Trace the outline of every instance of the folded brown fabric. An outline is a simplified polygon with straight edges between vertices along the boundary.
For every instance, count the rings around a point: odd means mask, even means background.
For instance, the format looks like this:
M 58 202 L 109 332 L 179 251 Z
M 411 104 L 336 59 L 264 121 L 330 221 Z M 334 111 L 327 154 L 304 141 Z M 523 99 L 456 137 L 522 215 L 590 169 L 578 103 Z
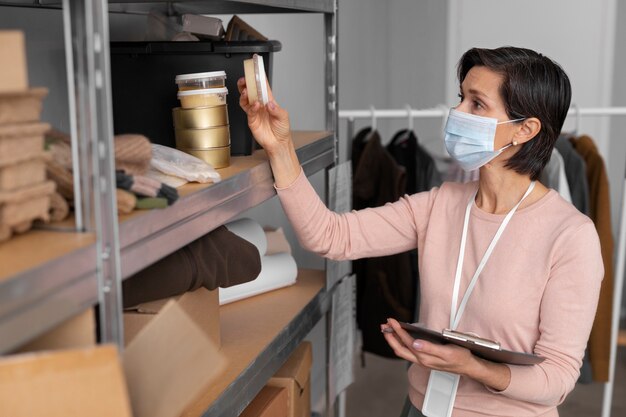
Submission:
M 114 136 L 115 160 L 116 170 L 120 170 L 132 175 L 141 175 L 146 173 L 149 169 L 152 156 L 152 148 L 149 139 L 144 136 L 136 134 L 123 134 Z
M 133 193 L 138 197 L 161 198 L 165 199 L 166 205 L 172 205 L 179 197 L 178 193 L 176 189 L 147 176 L 139 175 L 131 175 L 119 170 L 116 173 L 116 187 Z M 156 208 L 154 207 L 142 207 L 145 208 Z
M 69 171 L 72 170 L 71 140 L 69 135 L 53 128 L 45 133 L 45 145 L 51 154 L 54 161 Z
M 135 134 L 123 134 L 114 136 L 114 154 L 116 170 L 120 170 L 132 175 L 136 175 L 145 174 L 149 168 L 152 155 L 151 145 L 149 139 L 144 136 Z M 69 135 L 56 129 L 50 129 L 45 135 L 47 149 L 49 149 L 55 161 L 67 169 L 72 170 L 71 140 Z
M 46 171 L 48 179 L 49 179 L 56 183 L 56 191 L 67 200 L 71 203 L 74 199 L 73 180 L 72 173 L 55 159 L 46 162 Z
M 117 207 L 118 213 L 123 214 L 127 214 L 133 211 L 137 202 L 137 199 L 135 195 L 127 191 L 118 188 L 116 191 L 117 203 Z
M 69 213 L 69 206 L 66 199 L 56 192 L 51 195 L 50 200 L 50 220 L 54 222 L 61 221 L 68 217 Z
M 209 233 L 125 280 L 123 284 L 123 304 L 125 308 L 146 302 L 178 295 L 188 291 L 192 291 L 202 286 L 210 290 L 220 287 L 227 287 L 254 280 L 259 274 L 261 270 L 261 262 L 259 252 L 254 245 L 227 230 L 223 225 Z

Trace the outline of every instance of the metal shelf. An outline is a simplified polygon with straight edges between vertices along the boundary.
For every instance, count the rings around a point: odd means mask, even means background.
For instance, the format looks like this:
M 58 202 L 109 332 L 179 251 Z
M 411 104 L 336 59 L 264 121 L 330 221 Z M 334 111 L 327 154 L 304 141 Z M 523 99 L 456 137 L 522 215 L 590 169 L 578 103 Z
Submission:
M 172 206 L 162 210 L 153 210 L 149 212 L 136 212 L 130 216 L 121 218 L 120 231 L 122 278 L 126 278 L 209 232 L 242 212 L 267 200 L 275 195 L 271 170 L 264 151 L 256 151 L 251 157 L 234 157 L 231 167 L 220 171 L 223 177 L 222 182 L 211 185 L 202 185 L 194 184 L 181 187 L 182 198 Z M 294 132 L 293 137 L 297 153 L 306 174 L 309 175 L 331 165 L 334 161 L 334 137 L 331 132 Z
M 228 368 L 217 376 L 208 389 L 183 413 L 182 417 L 235 417 L 239 415 L 263 387 L 271 376 L 278 370 L 313 327 L 329 310 L 332 294 L 325 289 L 325 272 L 316 270 L 299 270 L 297 283 L 293 286 L 264 294 L 221 307 L 220 312 L 222 346 L 221 351 L 228 362 Z
M 9 351 L 98 302 L 98 287 L 96 275 L 96 247 L 94 234 L 35 230 L 0 245 L 0 339 L 0 353 Z M 120 219 L 120 230 L 122 277 L 127 277 L 214 229 L 238 214 L 274 196 L 273 179 L 267 158 L 262 150 L 251 156 L 234 158 L 231 167 L 220 171 L 224 180 L 217 184 L 208 185 L 192 184 L 182 187 L 182 198 L 174 205 L 164 210 L 139 211 Z M 332 164 L 334 159 L 334 135 L 329 132 L 294 132 L 294 140 L 300 160 L 307 176 Z
M 109 11 L 123 13 L 147 13 L 153 9 L 171 12 L 172 10 L 182 13 L 211 14 L 254 14 L 277 13 L 334 13 L 332 0 L 176 0 L 172 1 L 146 0 L 109 0 Z M 46 8 L 61 8 L 61 0 L 0 0 L 0 5 L 23 7 Z
M 95 268 L 95 235 L 85 233 L 74 233 L 34 230 L 0 245 L 0 321 L 0 353 L 7 352 L 89 307 L 98 301 L 98 287 Z

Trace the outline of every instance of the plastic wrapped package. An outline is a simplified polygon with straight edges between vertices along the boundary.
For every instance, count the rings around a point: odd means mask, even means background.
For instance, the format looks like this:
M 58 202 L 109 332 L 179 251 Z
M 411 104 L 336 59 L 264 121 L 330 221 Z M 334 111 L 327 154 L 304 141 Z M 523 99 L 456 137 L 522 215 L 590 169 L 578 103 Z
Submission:
M 221 176 L 212 166 L 200 159 L 176 149 L 156 144 L 152 144 L 152 159 L 151 164 L 153 168 L 168 175 L 183 178 L 191 182 L 198 182 L 203 183 L 212 182 L 216 183 L 221 181 Z

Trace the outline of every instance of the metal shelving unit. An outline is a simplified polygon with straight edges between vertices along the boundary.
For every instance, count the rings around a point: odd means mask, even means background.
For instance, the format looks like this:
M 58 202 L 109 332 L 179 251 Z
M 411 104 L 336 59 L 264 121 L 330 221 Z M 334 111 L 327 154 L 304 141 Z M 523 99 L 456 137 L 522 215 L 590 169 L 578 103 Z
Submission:
M 109 0 L 108 12 L 131 13 L 146 13 L 153 9 L 183 13 L 214 14 L 257 14 L 270 13 L 274 14 L 283 13 L 320 13 L 335 14 L 335 0 L 205 0 L 177 0 L 169 1 L 147 0 Z M 60 8 L 63 0 L 1 0 L 0 5 L 24 7 L 49 8 Z
M 244 211 L 265 201 L 276 194 L 273 185 L 273 179 L 269 165 L 263 151 L 257 151 L 254 155 L 247 157 L 235 157 L 231 167 L 221 171 L 226 178 L 218 184 L 207 186 L 192 185 L 182 189 L 181 193 L 194 191 L 169 208 L 147 213 L 136 213 L 126 220 L 122 218 L 120 233 L 122 264 L 122 277 L 125 278 L 142 269 L 168 254 L 202 236 Z M 311 174 L 330 166 L 334 160 L 334 145 L 332 132 L 293 132 L 298 156 L 306 173 Z
M 40 230 L 18 237 L 2 245 L 0 253 L 0 264 L 6 266 L 0 274 L 0 344 L 0 352 L 6 352 L 96 303 L 98 299 L 95 259 L 96 255 L 96 237 L 88 233 L 69 233 Z M 234 157 L 232 166 L 220 172 L 226 177 L 221 183 L 206 185 L 188 185 L 181 190 L 182 197 L 173 207 L 145 212 L 140 211 L 121 219 L 120 230 L 122 276 L 125 278 L 205 234 L 242 212 L 274 196 L 273 181 L 269 165 L 263 151 L 257 151 L 252 157 Z M 312 174 L 331 165 L 333 161 L 333 135 L 329 132 L 294 132 L 297 153 L 307 174 Z
M 187 407 L 182 417 L 237 417 L 263 387 L 268 379 L 278 370 L 313 327 L 329 311 L 332 295 L 325 287 L 325 271 L 309 270 L 300 270 L 297 283 L 293 286 L 221 307 L 220 313 L 222 325 L 222 351 L 230 366 L 216 377 L 213 386 Z M 245 353 L 232 353 L 237 350 L 245 350 Z M 258 327 L 264 327 L 264 332 L 258 332 Z M 240 317 L 246 317 L 247 321 L 241 322 Z M 279 309 L 271 307 L 281 305 Z
M 15 238 L 0 247 L 0 354 L 8 352 L 85 309 L 98 305 L 101 342 L 114 342 L 123 349 L 121 294 L 122 280 L 217 227 L 235 216 L 275 195 L 270 167 L 263 151 L 257 151 L 252 156 L 235 158 L 231 167 L 221 170 L 224 180 L 214 185 L 187 185 L 180 190 L 182 198 L 171 208 L 131 214 L 118 219 L 115 200 L 108 22 L 108 13 L 144 13 L 157 7 L 170 13 L 236 14 L 257 13 L 324 13 L 326 59 L 325 72 L 326 122 L 325 131 L 293 133 L 298 155 L 307 175 L 329 168 L 337 162 L 337 113 L 336 109 L 337 61 L 337 0 L 186 0 L 182 1 L 64 0 L 0 0 L 0 9 L 5 6 L 61 9 L 63 14 L 71 133 L 73 146 L 75 193 L 77 197 L 76 231 L 35 230 Z M 295 306 L 291 316 L 282 318 L 285 322 L 264 346 L 210 403 L 200 405 L 199 415 L 235 416 L 252 400 L 272 373 L 276 371 L 309 331 L 329 310 L 329 293 L 325 288 L 323 273 L 319 271 L 288 291 L 312 291 L 310 301 Z

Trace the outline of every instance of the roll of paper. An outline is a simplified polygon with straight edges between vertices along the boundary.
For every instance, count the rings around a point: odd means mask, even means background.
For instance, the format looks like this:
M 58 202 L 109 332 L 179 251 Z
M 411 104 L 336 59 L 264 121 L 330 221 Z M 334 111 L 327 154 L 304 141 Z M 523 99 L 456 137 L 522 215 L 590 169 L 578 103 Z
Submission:
M 295 284 L 298 272 L 296 262 L 290 254 L 284 253 L 265 256 L 261 258 L 262 270 L 258 277 L 252 281 L 238 285 L 226 288 L 220 288 L 219 295 L 220 305 L 226 304 L 283 287 Z
M 251 219 L 247 218 L 244 218 L 225 224 L 225 227 L 231 232 L 256 246 L 262 258 L 267 253 L 267 239 L 264 230 L 258 223 Z

